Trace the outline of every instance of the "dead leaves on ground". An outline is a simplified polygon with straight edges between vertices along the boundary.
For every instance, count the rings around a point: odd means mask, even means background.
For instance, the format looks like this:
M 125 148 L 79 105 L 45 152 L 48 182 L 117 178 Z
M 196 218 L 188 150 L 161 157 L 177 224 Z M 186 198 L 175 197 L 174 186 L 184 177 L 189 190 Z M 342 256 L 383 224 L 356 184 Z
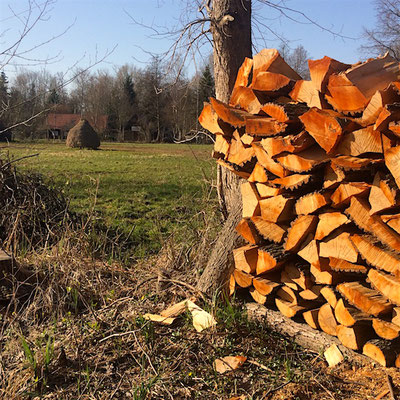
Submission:
M 238 369 L 239 368 L 244 364 L 247 359 L 247 357 L 243 356 L 228 356 L 218 359 L 216 359 L 214 363 L 214 369 L 219 373 L 223 374 L 223 373 Z

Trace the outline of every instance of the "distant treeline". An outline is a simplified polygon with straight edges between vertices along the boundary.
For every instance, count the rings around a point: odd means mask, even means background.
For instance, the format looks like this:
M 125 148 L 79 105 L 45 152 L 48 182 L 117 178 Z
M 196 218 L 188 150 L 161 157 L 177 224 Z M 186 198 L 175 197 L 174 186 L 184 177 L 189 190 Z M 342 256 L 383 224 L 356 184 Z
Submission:
M 113 73 L 106 71 L 93 72 L 82 70 L 74 71 L 76 77 L 70 85 L 62 73 L 53 75 L 46 71 L 21 71 L 11 82 L 4 72 L 0 72 L 0 132 L 8 128 L 14 139 L 35 139 L 43 136 L 48 128 L 45 117 L 50 113 L 91 115 L 95 120 L 97 116 L 107 116 L 107 127 L 100 134 L 105 140 L 117 140 L 124 137 L 126 132 L 136 129 L 136 140 L 151 142 L 165 142 L 178 141 L 196 133 L 199 128 L 197 118 L 203 106 L 210 96 L 214 96 L 214 81 L 211 67 L 207 64 L 193 77 L 189 79 L 182 74 L 178 75 L 175 71 L 167 71 L 167 66 L 155 57 L 149 65 L 142 69 L 129 65 L 124 65 Z
M 211 64 L 206 64 L 190 79 L 183 72 L 178 73 L 179 66 L 172 68 L 157 57 L 153 57 L 150 63 L 144 69 L 126 64 L 113 72 L 107 71 L 76 70 L 68 75 L 63 73 L 52 74 L 45 70 L 39 71 L 21 70 L 11 82 L 4 72 L 0 72 L 0 139 L 10 140 L 10 132 L 15 139 L 34 139 L 49 137 L 50 126 L 47 120 L 48 114 L 76 114 L 94 120 L 107 120 L 106 126 L 101 128 L 100 134 L 103 140 L 135 140 L 147 142 L 165 142 L 180 141 L 192 136 L 205 140 L 207 136 L 197 134 L 201 128 L 197 119 L 203 107 L 203 102 L 214 96 L 214 79 Z M 306 78 L 308 52 L 300 45 L 291 52 L 285 45 L 279 50 L 288 63 Z M 65 127 L 56 137 L 65 137 L 65 132 L 71 127 Z

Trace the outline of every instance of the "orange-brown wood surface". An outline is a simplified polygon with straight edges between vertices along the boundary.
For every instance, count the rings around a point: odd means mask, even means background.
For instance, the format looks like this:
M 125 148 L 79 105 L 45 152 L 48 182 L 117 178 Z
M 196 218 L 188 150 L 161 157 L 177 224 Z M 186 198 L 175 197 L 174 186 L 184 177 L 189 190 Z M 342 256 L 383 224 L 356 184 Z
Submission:
M 325 212 L 327 213 L 322 213 L 318 215 L 319 221 L 316 229 L 315 238 L 317 240 L 321 240 L 323 239 L 336 229 L 350 222 L 346 215 L 339 212 Z
M 287 239 L 285 245 L 285 250 L 288 251 L 296 252 L 302 244 L 305 238 L 311 233 L 315 230 L 318 221 L 318 217 L 314 215 L 302 215 L 292 222 L 291 226 L 288 231 Z
M 281 226 L 274 223 L 266 220 L 261 217 L 256 216 L 251 218 L 251 220 L 260 235 L 266 240 L 271 241 L 277 243 L 282 243 L 287 231 L 286 229 Z
M 388 314 L 392 311 L 393 305 L 389 302 L 378 292 L 363 285 L 358 282 L 347 282 L 338 285 L 337 290 L 352 304 L 360 310 L 364 312 L 375 316 Z M 372 269 L 367 276 L 370 276 Z

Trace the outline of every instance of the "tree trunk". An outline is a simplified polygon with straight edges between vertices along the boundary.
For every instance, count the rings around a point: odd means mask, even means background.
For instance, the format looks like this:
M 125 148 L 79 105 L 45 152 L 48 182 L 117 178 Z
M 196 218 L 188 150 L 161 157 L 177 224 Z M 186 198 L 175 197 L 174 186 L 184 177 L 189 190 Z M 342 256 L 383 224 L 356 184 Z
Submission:
M 212 7 L 209 11 L 211 22 L 211 30 L 213 38 L 214 51 L 213 56 L 216 99 L 228 103 L 235 81 L 238 70 L 245 58 L 252 56 L 251 35 L 251 0 L 213 0 Z M 233 264 L 231 254 L 238 240 L 234 229 L 240 220 L 241 216 L 240 179 L 229 171 L 218 166 L 217 182 L 219 203 L 225 220 L 225 224 L 219 235 L 206 267 L 198 283 L 198 288 L 205 293 L 212 294 L 217 290 L 223 288 L 228 279 Z

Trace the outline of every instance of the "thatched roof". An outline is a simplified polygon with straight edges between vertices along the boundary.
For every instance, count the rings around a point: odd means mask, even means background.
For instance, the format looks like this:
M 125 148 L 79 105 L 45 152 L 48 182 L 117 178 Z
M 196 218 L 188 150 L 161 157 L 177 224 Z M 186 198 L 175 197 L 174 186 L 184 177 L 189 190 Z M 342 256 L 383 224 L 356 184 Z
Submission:
M 66 144 L 69 147 L 88 148 L 97 149 L 100 145 L 100 140 L 97 134 L 87 120 L 81 119 L 68 133 Z

